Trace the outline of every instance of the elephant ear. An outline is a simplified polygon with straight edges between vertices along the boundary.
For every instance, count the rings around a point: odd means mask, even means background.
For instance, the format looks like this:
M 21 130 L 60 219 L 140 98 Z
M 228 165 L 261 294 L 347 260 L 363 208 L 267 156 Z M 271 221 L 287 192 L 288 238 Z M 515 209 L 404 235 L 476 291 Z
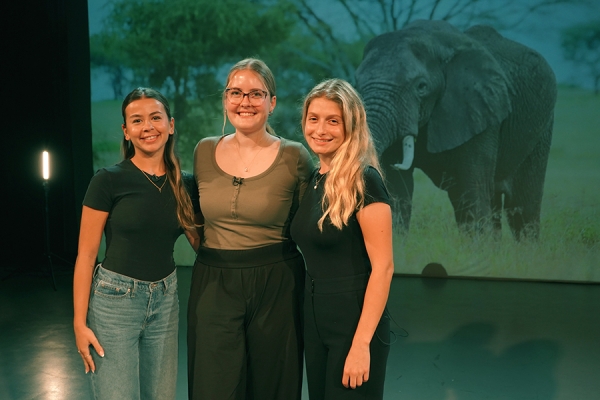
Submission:
M 446 85 L 440 98 L 433 109 L 427 126 L 428 140 L 427 147 L 429 152 L 436 153 L 455 148 L 492 126 L 497 126 L 507 117 L 511 110 L 509 95 L 510 86 L 505 74 L 498 63 L 488 51 L 479 45 L 471 44 L 468 49 L 464 50 L 457 49 L 445 68 L 445 77 Z

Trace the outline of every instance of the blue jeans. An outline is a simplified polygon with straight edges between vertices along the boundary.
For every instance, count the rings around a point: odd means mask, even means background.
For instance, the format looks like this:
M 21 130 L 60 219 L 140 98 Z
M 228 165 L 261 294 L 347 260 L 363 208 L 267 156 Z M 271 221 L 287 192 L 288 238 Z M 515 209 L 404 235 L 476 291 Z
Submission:
M 175 400 L 178 358 L 178 334 L 179 306 L 176 271 L 162 280 L 154 282 L 140 281 L 108 270 L 98 265 L 94 275 L 87 319 L 88 325 L 94 332 L 105 352 L 105 357 L 100 357 L 92 350 L 96 369 L 95 373 L 90 373 L 94 398 L 107 400 L 122 399 L 134 400 L 138 399 L 149 400 L 153 399 Z

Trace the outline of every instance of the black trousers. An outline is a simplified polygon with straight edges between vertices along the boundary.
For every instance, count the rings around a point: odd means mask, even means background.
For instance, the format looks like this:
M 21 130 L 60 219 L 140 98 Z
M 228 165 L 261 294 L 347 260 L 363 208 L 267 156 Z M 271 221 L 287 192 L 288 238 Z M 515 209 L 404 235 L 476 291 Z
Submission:
M 189 399 L 206 400 L 246 399 L 264 400 L 301 399 L 303 363 L 302 306 L 304 283 L 304 260 L 294 244 L 288 242 L 250 250 L 219 250 L 200 248 L 194 268 L 188 310 L 188 382 Z
M 339 279 L 314 280 L 307 275 L 304 310 L 305 314 L 305 352 L 307 379 L 310 400 L 367 399 L 383 399 L 384 384 L 390 339 L 390 320 L 385 310 L 370 344 L 370 369 L 369 380 L 355 389 L 345 388 L 342 384 L 343 369 L 362 310 L 368 275 L 353 276 Z

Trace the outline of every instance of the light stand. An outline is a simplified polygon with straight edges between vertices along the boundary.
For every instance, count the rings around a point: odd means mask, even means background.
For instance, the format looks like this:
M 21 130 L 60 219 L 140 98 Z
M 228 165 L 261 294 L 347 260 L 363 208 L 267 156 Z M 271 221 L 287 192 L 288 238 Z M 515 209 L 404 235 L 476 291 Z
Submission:
M 57 258 L 68 264 L 73 265 L 73 263 L 68 261 L 61 257 L 51 252 L 50 245 L 50 229 L 49 196 L 50 161 L 49 153 L 46 151 L 42 151 L 42 172 L 44 193 L 45 209 L 45 251 L 44 255 L 47 260 L 47 265 L 51 277 L 54 290 L 57 290 L 56 282 L 54 272 L 52 257 Z M 2 278 L 3 281 L 17 275 L 18 270 L 16 269 L 7 276 Z
M 50 248 L 50 234 L 49 211 L 49 187 L 50 167 L 49 154 L 47 151 L 43 151 L 42 156 L 42 163 L 43 167 L 42 170 L 43 182 L 45 205 L 45 255 L 47 259 L 48 264 L 48 268 L 52 279 L 53 287 L 55 291 L 57 290 L 53 266 L 52 257 L 53 255 Z

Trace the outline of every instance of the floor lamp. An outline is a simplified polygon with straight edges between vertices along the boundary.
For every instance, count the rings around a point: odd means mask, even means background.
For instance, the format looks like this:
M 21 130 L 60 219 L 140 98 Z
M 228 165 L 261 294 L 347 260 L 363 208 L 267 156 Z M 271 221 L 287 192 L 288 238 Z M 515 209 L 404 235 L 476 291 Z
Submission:
M 52 260 L 52 253 L 50 247 L 50 237 L 49 214 L 49 202 L 48 198 L 49 190 L 50 166 L 49 154 L 48 151 L 43 151 L 42 156 L 42 171 L 44 192 L 45 204 L 45 255 L 47 259 L 48 266 L 52 280 L 54 290 L 57 290 Z

